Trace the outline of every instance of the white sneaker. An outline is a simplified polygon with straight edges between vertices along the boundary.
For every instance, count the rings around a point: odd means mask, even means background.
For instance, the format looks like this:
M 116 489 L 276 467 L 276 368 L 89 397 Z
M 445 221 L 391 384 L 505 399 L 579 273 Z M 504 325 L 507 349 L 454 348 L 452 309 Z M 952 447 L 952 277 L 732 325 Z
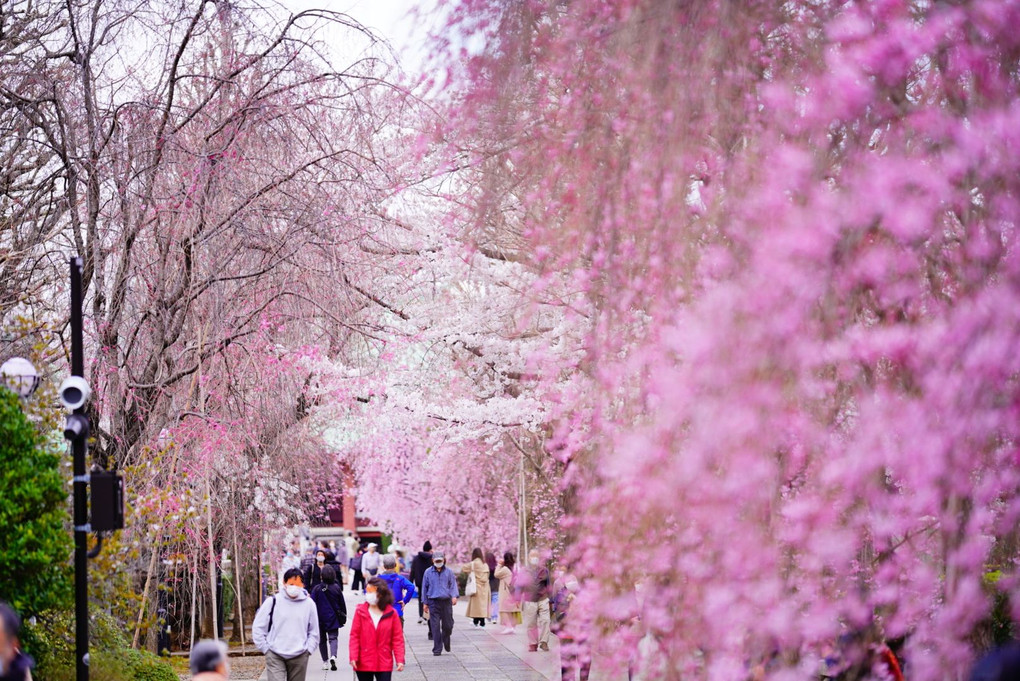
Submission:
M 330 664 L 327 662 L 323 662 L 322 667 L 323 670 L 329 670 L 330 668 Z

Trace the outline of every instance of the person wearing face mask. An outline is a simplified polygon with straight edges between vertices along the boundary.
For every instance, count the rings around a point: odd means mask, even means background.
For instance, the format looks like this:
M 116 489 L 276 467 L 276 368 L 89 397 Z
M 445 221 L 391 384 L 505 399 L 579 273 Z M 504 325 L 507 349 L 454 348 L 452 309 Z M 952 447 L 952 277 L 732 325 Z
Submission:
M 323 582 L 319 584 L 309 592 L 312 599 L 316 603 L 319 625 L 319 649 L 323 664 L 322 670 L 337 670 L 336 661 L 338 646 L 338 630 L 346 624 L 347 616 L 346 604 L 343 595 L 341 586 L 336 583 L 336 571 L 334 567 L 327 564 L 322 570 Z
M 377 551 L 377 544 L 373 543 L 369 543 L 366 548 L 366 552 L 363 554 L 361 565 L 362 575 L 365 582 L 377 575 L 381 566 L 381 556 Z
M 445 554 L 436 550 L 433 554 L 433 566 L 427 569 L 423 578 L 422 597 L 425 603 L 424 614 L 429 620 L 430 631 L 433 641 L 433 656 L 439 656 L 444 648 L 449 653 L 451 649 L 451 636 L 454 622 L 453 617 L 453 608 L 456 604 L 459 593 L 459 587 L 453 571 L 446 568 Z
M 561 674 L 563 681 L 574 681 L 576 671 L 580 681 L 587 681 L 590 677 L 591 655 L 587 643 L 587 637 L 569 616 L 572 603 L 580 590 L 578 579 L 571 573 L 567 572 L 557 581 L 552 590 L 554 595 L 551 600 L 551 629 L 560 641 Z
M 264 602 L 257 612 L 253 623 L 252 638 L 257 648 L 265 654 L 267 681 L 304 681 L 309 657 L 319 646 L 319 624 L 316 606 L 303 586 L 303 578 L 300 569 L 290 569 L 284 575 L 284 590 Z
M 19 641 L 21 621 L 17 613 L 8 605 L 0 600 L 0 681 L 31 681 L 32 677 L 30 671 L 34 664 L 33 660 L 21 651 Z
M 310 592 L 316 586 L 322 582 L 322 569 L 326 566 L 327 558 L 326 550 L 320 548 L 316 551 L 315 558 L 315 562 L 305 571 L 303 576 L 304 584 Z
M 196 643 L 190 654 L 189 663 L 193 681 L 226 681 L 229 676 L 228 649 L 227 644 L 222 641 L 209 639 L 205 639 Z
M 374 576 L 366 585 L 366 601 L 357 606 L 353 618 L 349 645 L 350 661 L 359 681 L 391 681 L 395 660 L 398 673 L 404 671 L 405 649 L 402 624 L 393 605 L 393 595 L 385 581 Z
M 541 553 L 536 548 L 529 552 L 528 565 L 519 572 L 516 586 L 522 606 L 524 624 L 528 634 L 529 650 L 533 652 L 538 650 L 549 651 L 548 642 L 550 634 L 550 606 L 549 602 L 550 576 L 548 568 L 541 564 Z
M 282 570 L 285 572 L 290 569 L 295 568 L 300 568 L 301 560 L 297 553 L 292 547 L 287 549 L 285 556 L 282 562 Z

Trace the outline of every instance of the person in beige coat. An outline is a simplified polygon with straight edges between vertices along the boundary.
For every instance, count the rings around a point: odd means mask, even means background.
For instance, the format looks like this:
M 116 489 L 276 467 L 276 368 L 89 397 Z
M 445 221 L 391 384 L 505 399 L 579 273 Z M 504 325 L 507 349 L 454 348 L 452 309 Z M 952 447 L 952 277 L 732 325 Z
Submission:
M 490 599 L 489 574 L 489 569 L 483 558 L 483 551 L 479 548 L 474 548 L 472 554 L 472 559 L 471 563 L 464 565 L 462 571 L 469 574 L 468 579 L 474 579 L 477 588 L 475 594 L 469 597 L 467 616 L 472 618 L 475 626 L 485 626 Z
M 514 634 L 521 608 L 520 602 L 515 598 L 513 591 L 513 584 L 515 560 L 513 553 L 507 551 L 499 562 L 494 574 L 499 581 L 499 608 L 500 622 L 504 627 L 500 634 Z

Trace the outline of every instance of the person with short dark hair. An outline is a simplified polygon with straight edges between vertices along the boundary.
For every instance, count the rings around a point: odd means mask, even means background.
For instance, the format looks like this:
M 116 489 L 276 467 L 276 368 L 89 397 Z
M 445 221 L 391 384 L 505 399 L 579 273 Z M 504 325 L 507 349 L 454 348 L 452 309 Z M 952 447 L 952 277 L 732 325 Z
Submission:
M 412 560 L 410 573 L 410 579 L 416 588 L 419 595 L 418 602 L 419 617 L 418 624 L 424 623 L 424 600 L 421 596 L 422 588 L 422 581 L 426 570 L 432 566 L 433 555 L 431 542 L 426 540 L 423 546 L 423 550 L 416 555 Z
M 337 670 L 336 661 L 338 646 L 338 630 L 345 625 L 347 617 L 347 611 L 341 588 L 337 581 L 337 572 L 331 565 L 327 565 L 322 568 L 322 582 L 314 587 L 309 594 L 316 605 L 319 624 L 319 649 L 323 664 L 322 670 Z
M 268 681 L 304 681 L 309 657 L 319 644 L 319 626 L 316 606 L 303 586 L 303 577 L 299 568 L 287 570 L 284 576 L 284 591 L 266 599 L 257 612 L 253 623 L 252 638 L 257 648 L 264 653 Z
M 229 676 L 228 649 L 227 644 L 222 641 L 209 639 L 204 639 L 195 644 L 190 653 L 190 671 L 192 675 L 192 681 L 226 681 Z
M 435 551 L 433 555 L 433 566 L 426 571 L 423 580 L 422 597 L 425 603 L 425 616 L 429 618 L 430 631 L 433 641 L 433 655 L 438 656 L 442 654 L 442 650 L 451 651 L 451 637 L 454 624 L 453 615 L 453 608 L 457 603 L 459 588 L 456 577 L 451 569 L 447 569 L 444 552 Z
M 0 600 L 0 681 L 32 681 L 31 669 L 34 665 L 33 660 L 20 650 L 20 638 L 21 621 L 19 615 L 6 603 Z
M 327 564 L 330 553 L 325 549 L 320 547 L 316 550 L 314 563 L 305 570 L 303 574 L 303 584 L 309 592 L 322 582 L 322 570 Z
M 416 588 L 410 581 L 398 572 L 398 565 L 395 555 L 385 555 L 382 560 L 382 571 L 379 575 L 386 583 L 393 595 L 395 608 L 401 621 L 401 625 L 404 626 L 404 606 L 417 596 Z
M 351 585 L 352 591 L 356 592 L 360 590 L 364 591 L 365 586 L 365 582 L 362 571 L 362 563 L 364 552 L 360 547 L 351 558 L 349 564 L 351 576 Z
M 405 660 L 405 646 L 402 627 L 396 611 L 392 606 L 393 596 L 384 580 L 374 576 L 366 585 L 366 601 L 358 605 L 353 617 L 349 647 L 350 662 L 357 675 L 358 681 L 391 681 L 395 660 L 397 671 L 403 671 Z

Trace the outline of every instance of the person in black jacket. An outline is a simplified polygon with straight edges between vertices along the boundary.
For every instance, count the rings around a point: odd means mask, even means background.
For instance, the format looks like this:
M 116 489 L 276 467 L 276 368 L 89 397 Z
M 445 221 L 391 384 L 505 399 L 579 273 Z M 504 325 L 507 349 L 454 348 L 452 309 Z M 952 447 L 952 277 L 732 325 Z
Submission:
M 412 583 L 414 584 L 419 594 L 418 602 L 419 616 L 418 624 L 424 623 L 423 600 L 420 596 L 422 587 L 422 582 L 425 571 L 432 566 L 433 562 L 432 546 L 429 540 L 424 541 L 423 550 L 416 555 L 412 560 L 410 574 Z
M 326 566 L 327 554 L 326 549 L 318 548 L 315 554 L 315 561 L 310 567 L 306 569 L 303 576 L 305 588 L 310 592 L 317 585 L 322 582 L 322 569 Z
M 349 565 L 351 576 L 351 590 L 356 592 L 360 589 L 364 592 L 365 584 L 361 570 L 363 550 L 359 548 L 355 554 L 350 558 Z
M 338 647 L 338 630 L 345 625 L 347 617 L 346 607 L 341 588 L 336 579 L 337 572 L 335 568 L 326 564 L 321 571 L 322 582 L 316 585 L 309 593 L 316 605 L 320 632 L 319 641 L 319 648 L 323 663 L 323 670 L 329 669 L 337 671 L 336 658 Z
M 5 602 L 0 601 L 0 678 L 4 681 L 24 681 L 31 678 L 30 671 L 33 665 L 33 660 L 20 650 L 20 644 L 19 640 L 21 624 L 20 616 Z

